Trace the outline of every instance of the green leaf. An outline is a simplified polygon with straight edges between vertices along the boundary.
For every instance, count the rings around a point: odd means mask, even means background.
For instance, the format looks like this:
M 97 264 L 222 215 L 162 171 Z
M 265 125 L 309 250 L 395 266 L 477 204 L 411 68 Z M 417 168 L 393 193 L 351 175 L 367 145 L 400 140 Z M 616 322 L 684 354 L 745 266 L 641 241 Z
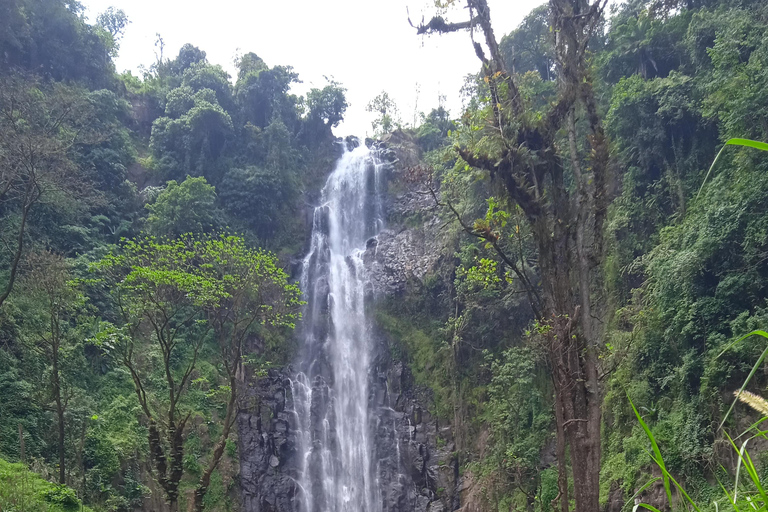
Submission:
M 654 453 L 658 460 L 656 461 L 663 473 L 664 485 L 670 507 L 672 506 L 672 497 L 671 493 L 670 480 L 666 470 L 661 452 L 651 431 L 644 421 L 628 395 L 627 396 L 630 404 L 640 424 L 651 442 Z
M 768 151 L 768 144 L 750 139 L 732 138 L 727 141 L 718 153 L 713 161 L 697 194 L 697 200 L 701 192 L 718 160 L 725 149 L 730 145 L 744 146 L 764 151 Z
M 729 409 L 720 424 L 718 430 L 722 427 L 733 409 L 739 397 L 746 387 L 768 354 L 768 346 L 766 348 L 756 362 L 747 378 L 742 385 Z M 724 353 L 736 344 L 743 340 L 755 335 L 761 336 L 768 339 L 768 332 L 761 330 L 755 330 L 739 338 L 730 344 L 717 356 L 718 358 Z
M 633 507 L 633 512 L 635 512 L 640 508 L 644 508 L 648 510 L 650 510 L 654 512 L 660 512 L 658 509 L 650 505 L 642 503 L 638 504 Z

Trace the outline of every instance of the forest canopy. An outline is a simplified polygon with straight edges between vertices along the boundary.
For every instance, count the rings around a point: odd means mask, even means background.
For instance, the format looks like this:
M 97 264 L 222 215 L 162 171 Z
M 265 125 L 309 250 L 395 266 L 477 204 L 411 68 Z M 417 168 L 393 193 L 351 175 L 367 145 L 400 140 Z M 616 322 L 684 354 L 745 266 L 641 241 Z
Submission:
M 467 78 L 461 113 L 439 106 L 406 122 L 392 95 L 382 90 L 364 108 L 375 117 L 373 150 L 410 151 L 411 159 L 388 161 L 392 237 L 433 227 L 427 275 L 412 270 L 404 289 L 371 305 L 376 334 L 389 343 L 376 363 L 400 367 L 402 384 L 439 427 L 422 449 L 443 453 L 451 465 L 436 467 L 421 491 L 432 502 L 467 499 L 479 510 L 621 512 L 642 501 L 651 510 L 763 510 L 768 504 L 762 484 L 768 463 L 761 426 L 766 410 L 765 338 L 743 336 L 768 329 L 768 159 L 760 144 L 723 146 L 733 138 L 768 143 L 768 4 L 757 0 L 630 0 L 620 3 L 554 0 L 534 9 L 510 34 L 493 33 L 493 14 L 485 0 L 438 2 L 434 18 L 413 25 L 413 36 L 471 30 L 478 71 Z M 130 21 L 123 11 L 112 7 L 89 22 L 80 3 L 60 0 L 0 1 L 0 483 L 0 510 L 242 510 L 237 417 L 259 400 L 251 388 L 295 360 L 301 337 L 295 333 L 305 299 L 296 283 L 322 185 L 343 150 L 367 141 L 342 140 L 333 135 L 350 107 L 345 86 L 332 79 L 298 96 L 299 71 L 287 63 L 268 63 L 252 51 L 239 55 L 233 72 L 190 43 L 170 58 L 161 54 L 139 75 L 117 72 L 114 61 Z M 435 474 L 451 469 L 459 485 L 447 490 Z M 257 421 L 287 421 L 262 414 Z

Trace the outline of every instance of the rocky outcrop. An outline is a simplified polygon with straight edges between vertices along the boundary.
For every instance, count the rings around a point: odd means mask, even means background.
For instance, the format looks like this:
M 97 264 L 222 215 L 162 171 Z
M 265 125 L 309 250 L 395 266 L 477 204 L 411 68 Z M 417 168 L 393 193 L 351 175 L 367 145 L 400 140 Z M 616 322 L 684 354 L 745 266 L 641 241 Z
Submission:
M 375 365 L 382 397 L 382 407 L 388 409 L 391 428 L 382 421 L 377 438 L 377 456 L 389 467 L 388 471 L 396 470 L 400 476 L 399 483 L 383 496 L 383 511 L 400 512 L 450 511 L 456 508 L 457 503 L 454 497 L 458 473 L 458 465 L 450 425 L 442 425 L 429 412 L 431 399 L 425 391 L 416 389 L 409 370 L 400 362 L 392 362 L 387 354 L 380 353 Z M 388 349 L 388 340 L 381 338 L 380 347 Z
M 433 197 L 417 186 L 408 183 L 404 176 L 410 168 L 419 165 L 423 155 L 413 139 L 400 130 L 383 137 L 378 144 L 383 158 L 389 162 L 388 188 L 389 192 L 386 202 L 386 227 L 376 238 L 369 241 L 366 256 L 366 266 L 373 290 L 378 297 L 398 294 L 404 291 L 408 282 L 414 280 L 420 282 L 438 266 L 440 255 L 439 249 L 441 224 Z
M 436 246 L 437 228 L 437 220 L 433 219 L 429 224 L 418 228 L 388 229 L 383 230 L 378 237 L 369 241 L 365 259 L 374 293 L 379 297 L 396 294 L 403 292 L 408 282 L 414 279 L 420 283 L 436 267 L 439 258 Z
M 270 370 L 265 377 L 250 379 L 252 383 L 246 389 L 244 401 L 237 419 L 240 460 L 240 484 L 242 491 L 243 510 L 253 512 L 296 511 L 296 498 L 299 491 L 296 482 L 298 472 L 296 426 L 286 404 L 290 398 L 290 377 L 292 373 L 290 367 L 282 370 Z
M 410 373 L 400 362 L 394 363 L 388 358 L 388 340 L 380 338 L 380 351 L 371 370 L 371 377 L 375 383 L 371 391 L 372 410 L 378 410 L 375 440 L 377 470 L 382 486 L 382 512 L 447 512 L 458 508 L 457 482 L 458 468 L 450 426 L 441 424 L 427 411 L 430 399 L 425 393 L 415 390 Z M 297 482 L 301 463 L 298 451 L 296 415 L 291 412 L 292 393 L 291 368 L 271 370 L 247 389 L 245 402 L 238 417 L 242 499 L 243 510 L 249 512 L 301 512 L 301 490 Z

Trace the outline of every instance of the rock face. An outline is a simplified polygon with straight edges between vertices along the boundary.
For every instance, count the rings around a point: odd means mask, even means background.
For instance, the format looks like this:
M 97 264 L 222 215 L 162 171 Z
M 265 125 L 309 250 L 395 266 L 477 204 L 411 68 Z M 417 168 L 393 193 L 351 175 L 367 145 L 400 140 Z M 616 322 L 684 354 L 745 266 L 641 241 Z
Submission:
M 239 436 L 240 470 L 243 510 L 250 511 L 293 511 L 297 489 L 295 484 L 297 473 L 296 429 L 291 416 L 286 409 L 286 400 L 290 398 L 290 367 L 282 370 L 270 370 L 267 376 L 256 380 L 254 384 L 246 389 L 246 405 L 243 412 L 238 415 L 237 422 Z
M 427 410 L 430 400 L 429 396 L 414 388 L 410 371 L 399 362 L 390 361 L 386 338 L 381 337 L 381 347 L 388 351 L 379 353 L 375 363 L 381 407 L 388 411 L 387 420 L 380 423 L 377 436 L 377 452 L 382 470 L 388 472 L 395 471 L 399 474 L 398 484 L 384 490 L 383 512 L 395 512 L 449 511 L 456 509 L 453 494 L 458 476 L 458 463 L 454 455 L 455 446 L 452 439 L 450 425 L 442 426 Z
M 428 393 L 415 387 L 409 369 L 391 359 L 390 341 L 380 332 L 373 332 L 374 350 L 369 372 L 369 408 L 372 424 L 377 475 L 381 493 L 381 512 L 445 512 L 459 509 L 457 486 L 458 468 L 450 425 L 441 425 L 429 412 L 431 401 Z M 294 385 L 291 379 L 296 374 L 291 367 L 270 371 L 266 377 L 250 380 L 238 419 L 242 499 L 243 510 L 247 512 L 303 512 L 299 480 L 303 454 L 297 436 L 299 417 L 293 412 Z M 387 228 L 368 241 L 364 260 L 374 298 L 400 294 L 411 279 L 422 280 L 438 263 L 438 222 L 429 198 L 402 187 L 399 178 L 406 167 L 418 164 L 421 156 L 416 145 L 402 133 L 389 135 L 380 147 L 392 165 L 387 177 L 390 185 L 385 204 Z M 313 383 L 313 408 L 322 407 L 321 390 L 326 388 L 324 382 Z
M 380 481 L 387 483 L 382 488 L 382 512 L 446 512 L 458 509 L 458 463 L 454 454 L 455 449 L 449 425 L 441 426 L 424 405 L 429 403 L 429 397 L 415 390 L 409 370 L 400 363 L 392 363 L 388 355 L 387 340 L 381 337 L 381 350 L 370 373 L 376 384 L 372 388 L 371 399 L 379 410 L 376 427 L 375 446 Z M 240 471 L 243 510 L 250 512 L 302 512 L 298 481 L 300 464 L 298 446 L 296 416 L 290 412 L 292 396 L 291 367 L 271 371 L 247 389 L 247 404 L 238 416 Z
M 379 297 L 403 293 L 408 282 L 415 279 L 420 282 L 437 266 L 440 255 L 439 247 L 440 223 L 433 198 L 416 187 L 407 184 L 403 176 L 409 168 L 419 165 L 422 156 L 419 148 L 407 135 L 400 131 L 385 135 L 380 145 L 384 158 L 391 162 L 389 181 L 390 189 L 386 204 L 387 223 L 385 228 L 376 238 L 369 241 L 366 257 L 366 265 L 374 293 Z

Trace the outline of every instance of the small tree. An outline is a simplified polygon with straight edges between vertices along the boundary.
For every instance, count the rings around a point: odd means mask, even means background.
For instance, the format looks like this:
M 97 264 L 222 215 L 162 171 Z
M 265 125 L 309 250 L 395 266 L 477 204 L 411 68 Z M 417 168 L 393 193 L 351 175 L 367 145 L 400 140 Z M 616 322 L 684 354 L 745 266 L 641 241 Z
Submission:
M 201 261 L 207 262 L 205 270 L 213 281 L 222 283 L 219 300 L 208 305 L 205 312 L 206 318 L 215 335 L 229 390 L 223 429 L 207 466 L 201 475 L 195 494 L 195 510 L 202 511 L 204 507 L 203 500 L 209 485 L 211 475 L 219 463 L 235 418 L 237 394 L 238 374 L 243 362 L 244 346 L 249 337 L 258 335 L 263 328 L 294 327 L 299 314 L 299 307 L 303 304 L 298 286 L 287 282 L 288 275 L 276 265 L 277 259 L 265 251 L 250 249 L 241 238 L 230 236 L 209 239 L 200 246 Z
M 274 255 L 248 248 L 241 238 L 233 236 L 210 237 L 186 235 L 172 240 L 151 238 L 126 242 L 120 253 L 107 256 L 95 266 L 106 278 L 125 326 L 122 334 L 113 331 L 115 344 L 122 363 L 130 371 L 138 399 L 148 423 L 148 441 L 157 479 L 164 491 L 171 511 L 177 511 L 178 489 L 183 473 L 183 445 L 186 438 L 185 427 L 194 410 L 186 399 L 200 352 L 207 342 L 215 341 L 220 355 L 228 397 L 221 435 L 201 476 L 195 494 L 195 509 L 202 510 L 211 475 L 219 463 L 235 417 L 237 394 L 237 374 L 242 365 L 244 342 L 262 328 L 277 327 L 292 327 L 301 303 L 299 288 L 288 283 L 288 275 L 278 267 Z M 170 452 L 170 468 L 167 459 L 166 452 Z
M 309 109 L 308 118 L 321 121 L 325 126 L 336 127 L 343 119 L 344 114 L 348 106 L 345 94 L 347 90 L 334 80 L 329 80 L 329 84 L 322 89 L 312 88 L 307 94 L 307 105 Z
M 8 277 L 0 290 L 0 306 L 4 303 L 12 291 L 26 246 L 27 230 L 32 211 L 46 196 L 57 190 L 72 194 L 81 194 L 84 187 L 77 176 L 78 170 L 72 159 L 73 148 L 87 139 L 97 139 L 88 126 L 93 113 L 85 95 L 77 89 L 59 84 L 54 84 L 44 88 L 34 82 L 16 78 L 0 80 L 0 205 L 12 221 L 8 229 L 0 233 L 2 244 L 9 253 Z
M 65 435 L 66 431 L 65 416 L 70 400 L 73 395 L 71 387 L 67 385 L 62 376 L 63 364 L 67 356 L 76 345 L 71 332 L 71 323 L 85 305 L 85 298 L 70 274 L 69 264 L 64 258 L 51 252 L 44 251 L 28 255 L 27 262 L 30 268 L 23 278 L 24 299 L 20 301 L 25 319 L 25 338 L 32 350 L 42 356 L 50 368 L 50 382 L 51 396 L 54 402 L 58 431 L 57 448 L 59 472 L 58 479 L 60 484 L 66 484 L 65 445 Z
M 383 91 L 370 101 L 366 107 L 366 111 L 377 114 L 376 118 L 372 123 L 372 127 L 376 135 L 382 135 L 391 131 L 395 128 L 399 127 L 401 122 L 399 110 L 395 102 L 386 91 Z
M 220 223 L 220 212 L 215 205 L 216 195 L 215 188 L 207 183 L 204 177 L 187 177 L 183 182 L 178 183 L 174 180 L 169 181 L 165 189 L 158 196 L 155 202 L 146 206 L 150 213 L 147 219 L 147 229 L 150 234 L 157 236 L 178 236 L 184 233 L 202 233 L 216 228 Z

